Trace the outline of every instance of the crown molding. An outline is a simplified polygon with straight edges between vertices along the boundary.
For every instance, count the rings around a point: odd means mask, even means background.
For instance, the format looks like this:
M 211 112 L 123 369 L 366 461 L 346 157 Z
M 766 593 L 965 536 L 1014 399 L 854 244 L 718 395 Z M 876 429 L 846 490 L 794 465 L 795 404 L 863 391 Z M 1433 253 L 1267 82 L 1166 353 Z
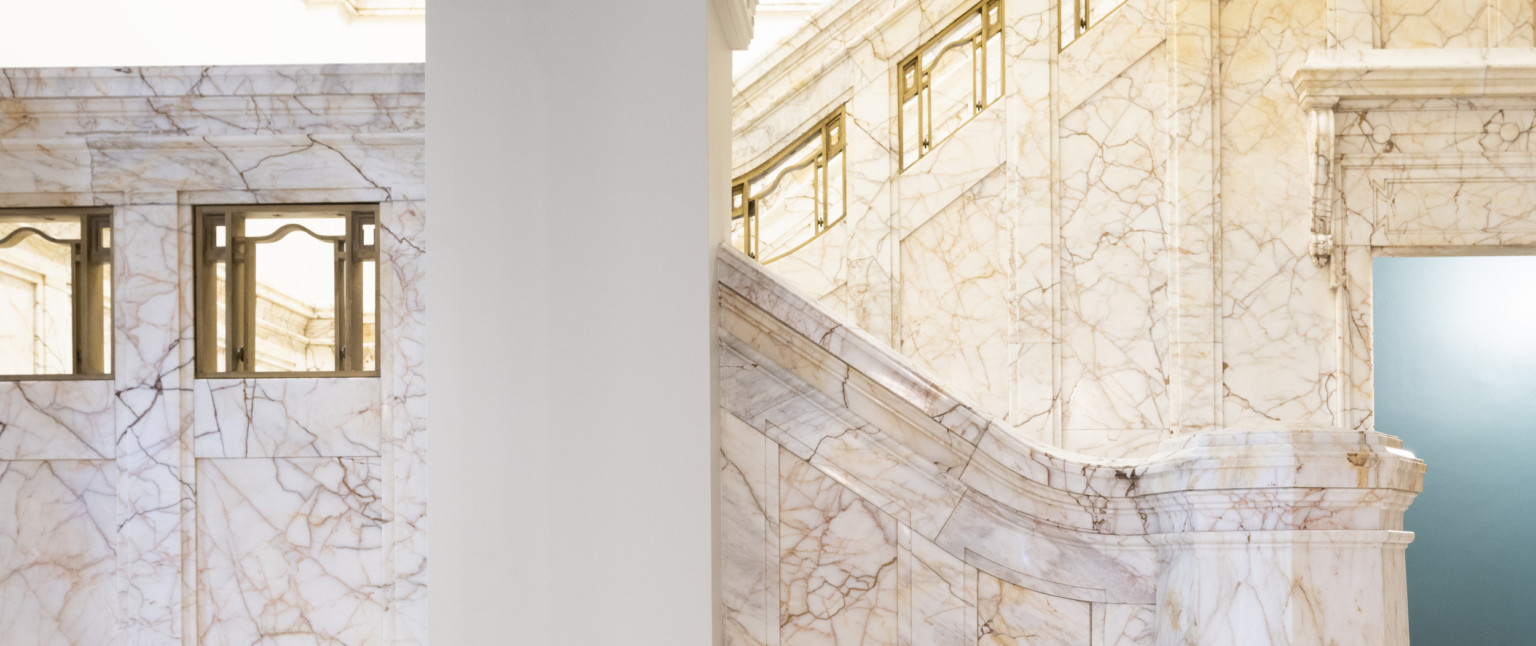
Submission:
M 745 50 L 752 40 L 754 16 L 759 0 L 713 0 L 720 25 L 730 50 Z
M 1536 96 L 1536 48 L 1485 49 L 1312 50 L 1306 61 L 1293 75 L 1292 79 L 1302 103 L 1308 107 L 1331 106 L 1343 101 L 1360 100 L 1486 98 Z

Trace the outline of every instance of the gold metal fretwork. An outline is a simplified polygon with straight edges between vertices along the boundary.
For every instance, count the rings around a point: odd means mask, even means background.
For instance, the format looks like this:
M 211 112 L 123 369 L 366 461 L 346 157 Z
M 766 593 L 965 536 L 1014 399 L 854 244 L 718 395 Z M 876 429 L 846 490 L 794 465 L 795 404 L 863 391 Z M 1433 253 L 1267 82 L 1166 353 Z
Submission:
M 9 209 L 0 211 L 0 221 L 16 225 L 0 238 L 0 249 L 15 247 L 32 235 L 49 243 L 65 246 L 70 250 L 71 353 L 69 375 L 104 376 L 110 372 L 111 329 L 107 291 L 111 278 L 112 249 L 111 240 L 112 212 L 105 208 L 83 209 Z M 74 238 L 43 230 L 61 225 L 75 224 L 79 233 Z M 34 379 L 59 373 L 45 373 L 24 375 L 5 375 L 5 379 Z
M 925 155 L 971 118 L 980 113 L 1002 96 L 1004 88 L 1003 59 L 1003 6 L 1001 0 L 985 0 L 965 12 L 947 27 L 898 64 L 898 130 L 900 167 L 904 170 Z M 948 93 L 968 86 L 969 98 L 961 102 L 958 97 L 947 97 L 953 104 L 966 106 L 961 115 L 949 114 L 937 118 L 945 119 L 942 129 L 936 130 L 935 92 Z M 940 63 L 956 56 L 969 56 L 969 65 L 950 69 Z M 968 78 L 950 78 L 964 72 Z
M 269 205 L 201 206 L 194 209 L 195 364 L 197 376 L 376 376 L 377 369 L 364 367 L 365 345 L 370 342 L 365 333 L 365 271 L 378 272 L 377 233 L 378 208 L 374 205 Z M 335 371 L 263 371 L 258 369 L 257 273 L 256 246 L 278 241 L 289 235 L 305 235 L 331 245 L 334 264 L 335 306 Z M 250 218 L 284 216 L 334 217 L 345 220 L 341 235 L 322 235 L 301 224 L 285 224 L 262 236 L 247 235 Z M 224 325 L 224 347 L 219 348 L 219 323 Z M 221 293 L 219 281 L 222 276 L 224 284 Z
M 803 136 L 759 166 L 734 181 L 732 189 L 732 218 L 733 238 L 737 246 L 749 256 L 767 264 L 791 254 L 818 238 L 841 222 L 846 214 L 846 140 L 844 107 L 839 107 Z M 782 206 L 784 200 L 797 200 L 803 203 L 807 198 L 812 202 L 808 228 L 801 227 L 799 222 L 783 221 Z M 763 228 L 765 219 L 781 231 L 780 235 L 772 236 L 765 245 Z M 796 175 L 809 172 L 809 178 L 797 184 Z

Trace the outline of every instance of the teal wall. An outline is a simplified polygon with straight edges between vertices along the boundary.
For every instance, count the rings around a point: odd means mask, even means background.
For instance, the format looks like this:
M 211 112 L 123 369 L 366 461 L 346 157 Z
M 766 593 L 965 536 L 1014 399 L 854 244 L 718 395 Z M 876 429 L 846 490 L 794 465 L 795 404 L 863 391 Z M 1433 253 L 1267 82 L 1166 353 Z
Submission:
M 1378 258 L 1374 263 L 1374 303 L 1377 430 L 1402 437 L 1407 447 L 1429 464 L 1423 491 L 1406 514 L 1405 527 L 1417 535 L 1407 552 L 1411 639 L 1414 646 L 1536 645 L 1536 473 L 1536 274 L 1536 257 L 1459 257 L 1455 258 Z

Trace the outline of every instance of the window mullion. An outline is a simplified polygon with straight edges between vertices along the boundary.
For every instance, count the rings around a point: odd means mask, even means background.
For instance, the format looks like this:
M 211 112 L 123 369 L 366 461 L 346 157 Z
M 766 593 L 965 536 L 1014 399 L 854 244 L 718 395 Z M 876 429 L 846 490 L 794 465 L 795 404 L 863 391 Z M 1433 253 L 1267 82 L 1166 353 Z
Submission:
M 245 220 L 242 214 L 230 212 L 227 216 L 226 230 L 229 259 L 226 271 L 226 347 L 227 355 L 226 364 L 231 372 L 244 372 L 254 370 L 255 361 L 254 334 L 257 297 L 254 276 L 254 247 L 245 238 Z

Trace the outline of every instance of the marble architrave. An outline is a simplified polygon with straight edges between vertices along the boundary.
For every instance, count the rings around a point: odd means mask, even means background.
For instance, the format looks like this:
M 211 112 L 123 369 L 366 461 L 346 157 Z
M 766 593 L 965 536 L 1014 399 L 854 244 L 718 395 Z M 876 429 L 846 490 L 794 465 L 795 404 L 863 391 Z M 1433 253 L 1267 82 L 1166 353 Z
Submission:
M 426 644 L 426 441 L 422 286 L 425 248 L 424 85 L 421 65 L 326 66 L 0 70 L 0 207 L 109 206 L 113 211 L 114 373 L 109 380 L 0 382 L 0 496 L 10 510 L 0 531 L 0 582 L 0 633 L 37 636 L 37 644 L 254 644 L 268 636 L 326 644 Z M 192 369 L 192 213 L 195 205 L 326 203 L 380 203 L 379 377 L 343 379 L 197 379 Z

